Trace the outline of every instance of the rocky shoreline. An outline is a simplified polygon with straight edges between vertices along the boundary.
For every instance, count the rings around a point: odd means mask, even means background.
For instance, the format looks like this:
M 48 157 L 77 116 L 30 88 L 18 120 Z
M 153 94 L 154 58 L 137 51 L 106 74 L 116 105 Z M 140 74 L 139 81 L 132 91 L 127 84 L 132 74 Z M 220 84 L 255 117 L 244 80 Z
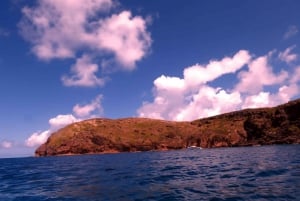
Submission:
M 153 151 L 181 149 L 193 146 L 204 148 L 266 145 L 277 144 L 300 144 L 300 99 L 275 107 L 269 108 L 249 109 L 233 112 L 189 122 L 178 122 L 141 118 L 107 119 L 100 118 L 87 120 L 69 125 L 52 134 L 48 139 L 46 143 L 42 144 L 35 152 L 36 156 L 74 155 L 81 154 L 116 153 L 122 152 Z

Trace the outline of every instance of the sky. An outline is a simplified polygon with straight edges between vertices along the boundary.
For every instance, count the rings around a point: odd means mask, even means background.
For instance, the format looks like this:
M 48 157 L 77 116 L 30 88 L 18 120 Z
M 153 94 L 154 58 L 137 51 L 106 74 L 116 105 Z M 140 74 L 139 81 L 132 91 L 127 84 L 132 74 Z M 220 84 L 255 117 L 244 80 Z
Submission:
M 300 32 L 300 0 L 230 0 L 226 1 L 214 0 L 165 1 L 133 0 L 120 1 L 114 0 L 5 0 L 0 3 L 0 157 L 14 157 L 33 156 L 36 148 L 47 140 L 51 133 L 71 123 L 91 118 L 100 117 L 107 118 L 144 117 L 180 121 L 187 121 L 247 108 L 270 107 L 300 98 Z

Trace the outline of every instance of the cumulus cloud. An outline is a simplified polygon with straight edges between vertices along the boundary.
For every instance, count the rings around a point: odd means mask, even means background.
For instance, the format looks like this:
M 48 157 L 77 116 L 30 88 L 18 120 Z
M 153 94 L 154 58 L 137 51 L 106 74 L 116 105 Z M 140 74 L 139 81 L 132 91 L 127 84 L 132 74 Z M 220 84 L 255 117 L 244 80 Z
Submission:
M 298 34 L 299 31 L 298 30 L 297 26 L 293 25 L 289 26 L 287 31 L 285 33 L 283 38 L 286 39 L 288 39 Z
M 101 101 L 103 97 L 102 95 L 98 95 L 97 97 L 88 104 L 82 105 L 77 104 L 73 107 L 73 111 L 76 116 L 81 117 L 91 117 L 94 112 L 101 115 L 103 113 L 103 109 L 101 103 Z
M 201 65 L 197 64 L 193 66 L 185 68 L 183 72 L 183 78 L 163 75 L 154 80 L 154 87 L 153 92 L 154 98 L 152 102 L 144 102 L 141 107 L 137 110 L 138 116 L 182 121 L 211 116 L 227 112 L 246 108 L 267 107 L 283 103 L 288 101 L 299 93 L 300 67 L 296 67 L 292 69 L 283 68 L 277 69 L 274 73 L 274 66 L 271 65 L 272 56 L 275 52 L 269 53 L 264 56 L 254 57 L 247 51 L 241 50 L 232 57 L 226 57 L 217 61 L 212 61 L 205 65 Z M 226 74 L 232 74 L 235 78 L 236 82 L 226 88 L 216 87 L 209 86 L 215 79 L 220 79 Z
M 295 84 L 299 82 L 300 78 L 300 66 L 299 66 L 295 68 L 294 72 L 291 77 L 290 82 L 290 83 Z
M 153 102 L 147 102 L 143 103 L 142 107 L 138 109 L 138 115 L 142 117 L 146 117 L 176 120 L 189 120 L 200 117 L 209 116 L 222 112 L 226 112 L 235 109 L 241 102 L 239 93 L 226 91 L 220 88 L 213 88 L 206 84 L 216 79 L 223 75 L 236 72 L 249 62 L 251 58 L 251 56 L 248 51 L 241 50 L 231 57 L 226 57 L 218 61 L 212 61 L 205 65 L 201 65 L 197 64 L 190 67 L 185 68 L 183 74 L 183 78 L 175 77 L 161 76 L 154 81 L 154 95 L 155 97 Z M 217 103 L 220 106 L 216 107 Z
M 204 85 L 200 87 L 199 91 L 193 94 L 189 101 L 185 103 L 173 118 L 173 120 L 180 121 L 191 120 L 203 117 L 211 116 L 231 111 L 236 109 L 241 102 L 241 98 L 239 93 L 235 92 L 231 93 L 220 88 L 215 88 Z
M 103 96 L 100 94 L 93 100 L 89 104 L 83 105 L 76 104 L 73 108 L 73 110 L 74 114 L 60 114 L 54 117 L 49 119 L 48 124 L 49 122 L 49 129 L 42 131 L 35 132 L 28 137 L 25 142 L 25 145 L 29 147 L 35 147 L 40 145 L 46 142 L 46 141 L 51 134 L 59 129 L 64 127 L 70 124 L 90 118 L 95 117 L 95 114 L 102 114 L 103 110 L 101 103 Z
M 284 85 L 278 89 L 278 93 L 275 95 L 277 96 L 275 100 L 277 100 L 276 103 L 276 104 L 278 103 L 286 102 L 290 100 L 299 93 L 299 89 L 300 89 L 298 85 L 296 84 L 291 84 L 287 85 Z M 276 105 L 275 104 L 271 104 L 274 105 Z M 299 78 L 298 81 L 300 80 Z
M 80 58 L 78 58 L 76 62 L 71 68 L 72 75 L 70 76 L 66 76 L 66 75 L 62 77 L 63 84 L 66 86 L 82 86 L 86 87 L 97 86 L 103 86 L 105 83 L 105 78 L 101 78 L 97 77 L 96 73 L 98 72 L 98 68 L 99 68 L 97 64 L 92 63 L 92 59 L 88 55 L 84 55 Z
M 290 52 L 297 46 L 292 46 L 288 48 L 284 51 L 279 53 L 279 59 L 289 64 L 290 63 L 296 60 L 297 60 L 298 57 L 297 54 L 293 53 Z
M 35 147 L 40 145 L 45 142 L 48 138 L 50 134 L 50 130 L 45 130 L 47 131 L 37 132 L 33 133 L 25 142 L 26 146 L 31 147 Z
M 79 121 L 81 120 L 75 117 L 71 114 L 66 114 L 64 115 L 57 115 L 57 116 L 52 118 L 49 120 L 49 124 L 50 128 L 48 130 L 35 132 L 32 134 L 31 134 L 29 138 L 27 138 L 25 142 L 26 146 L 30 147 L 34 147 L 38 146 L 42 144 L 47 140 L 50 135 L 50 134 L 63 127 L 75 122 Z
M 290 101 L 292 98 L 298 94 L 300 90 L 299 86 L 295 84 L 290 84 L 292 85 L 284 85 L 278 88 L 278 90 L 272 93 L 268 91 L 263 91 L 258 93 L 258 94 L 246 96 L 243 102 L 241 109 L 249 108 L 268 107 L 273 106 Z
M 172 77 L 163 75 L 154 80 L 154 100 L 152 103 L 148 102 L 143 103 L 142 107 L 138 109 L 138 115 L 142 117 L 177 120 L 190 120 L 196 117 L 211 115 L 232 110 L 240 102 L 239 94 L 226 91 L 219 88 L 217 90 L 206 85 L 207 83 L 216 79 L 226 74 L 234 73 L 250 62 L 251 56 L 247 50 L 240 50 L 231 57 L 226 57 L 220 60 L 212 60 L 206 65 L 202 65 L 198 64 L 185 68 L 183 72 L 183 78 L 177 77 Z M 227 105 L 223 105 L 222 107 L 218 108 L 211 104 L 212 101 L 221 102 L 221 98 L 227 98 L 233 100 Z M 232 102 L 236 100 L 236 104 Z
M 64 115 L 57 115 L 56 117 L 52 118 L 49 120 L 50 130 L 56 130 L 61 128 L 69 124 L 79 121 L 81 119 L 79 119 L 75 117 L 71 114 L 68 114 Z
M 237 85 L 235 90 L 239 91 L 240 92 L 245 92 L 253 94 L 255 94 L 259 92 L 263 89 L 264 86 L 268 86 L 281 83 L 286 79 L 288 78 L 288 74 L 287 71 L 283 70 L 278 74 L 274 73 L 272 68 L 269 64 L 268 62 L 269 58 L 268 56 L 262 56 L 255 59 L 248 65 L 248 69 L 244 71 L 239 72 L 238 74 L 239 82 Z
M 182 91 L 185 90 L 186 85 L 183 79 L 176 77 L 171 77 L 163 75 L 161 76 L 155 80 L 154 79 L 154 84 L 157 88 L 157 89 L 161 90 L 165 90 L 170 92 L 171 94 L 173 90 L 176 94 L 178 91 Z
M 232 73 L 236 72 L 238 70 L 246 64 L 248 63 L 251 57 L 248 51 L 242 50 L 238 52 L 231 58 L 230 57 L 226 57 L 219 61 L 212 61 L 208 64 L 205 66 L 197 64 L 188 68 L 184 69 L 184 79 L 186 84 L 190 87 L 197 86 L 200 84 L 204 84 L 210 81 L 212 81 L 221 76 L 225 74 Z
M 35 7 L 24 7 L 22 10 L 23 18 L 20 24 L 21 32 L 24 37 L 33 44 L 32 52 L 41 59 L 48 60 L 54 58 L 67 58 L 74 57 L 77 50 L 85 45 L 89 45 L 89 38 L 93 36 L 94 32 L 89 33 L 86 27 L 91 26 L 89 19 L 96 17 L 99 12 L 106 12 L 112 7 L 112 0 L 78 0 L 75 2 L 72 0 L 67 0 L 63 1 L 59 0 L 40 0 Z
M 11 141 L 3 140 L 0 144 L 0 148 L 2 148 L 7 149 L 12 148 L 13 144 Z
M 250 108 L 265 107 L 269 105 L 270 105 L 270 93 L 268 92 L 259 92 L 258 94 L 249 96 L 245 98 L 244 102 L 242 106 L 243 110 L 245 108 Z
M 147 20 L 140 16 L 133 16 L 131 12 L 127 10 L 117 13 L 113 13 L 112 9 L 116 4 L 111 0 L 76 0 L 75 2 L 72 0 L 42 0 L 32 7 L 25 7 L 22 9 L 23 17 L 19 25 L 22 36 L 32 44 L 32 52 L 39 58 L 43 60 L 49 60 L 57 58 L 61 59 L 70 58 L 77 58 L 76 64 L 71 69 L 73 76 L 69 77 L 64 76 L 62 80 L 66 86 L 102 86 L 104 82 L 103 78 L 98 78 L 94 75 L 98 70 L 98 66 L 93 60 L 94 57 L 103 61 L 99 63 L 118 63 L 119 69 L 128 70 L 133 70 L 137 62 L 143 58 L 148 52 L 152 42 L 150 34 L 147 30 Z M 77 54 L 84 54 L 79 59 Z M 87 55 L 93 55 L 93 57 Z
M 107 50 L 114 53 L 118 62 L 122 64 L 125 68 L 130 70 L 134 68 L 136 61 L 137 61 L 143 58 L 151 44 L 151 39 L 150 35 L 146 30 L 146 20 L 139 16 L 133 17 L 130 11 L 124 11 L 119 14 L 112 15 L 111 17 L 106 19 L 99 22 L 100 27 L 95 37 L 98 47 L 98 48 Z

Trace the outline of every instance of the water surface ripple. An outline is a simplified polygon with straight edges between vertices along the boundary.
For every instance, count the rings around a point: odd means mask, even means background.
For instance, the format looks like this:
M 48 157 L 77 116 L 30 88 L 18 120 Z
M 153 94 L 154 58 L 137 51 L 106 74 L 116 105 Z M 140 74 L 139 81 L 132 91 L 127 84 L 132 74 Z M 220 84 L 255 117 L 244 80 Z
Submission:
M 270 146 L 235 148 L 203 149 L 190 149 L 177 151 L 130 153 L 95 155 L 32 158 L 0 159 L 0 201 L 92 201 L 133 200 L 137 201 L 148 200 L 158 200 L 162 201 L 173 200 L 209 200 L 213 201 L 258 200 L 300 200 L 300 145 L 289 145 L 285 146 Z

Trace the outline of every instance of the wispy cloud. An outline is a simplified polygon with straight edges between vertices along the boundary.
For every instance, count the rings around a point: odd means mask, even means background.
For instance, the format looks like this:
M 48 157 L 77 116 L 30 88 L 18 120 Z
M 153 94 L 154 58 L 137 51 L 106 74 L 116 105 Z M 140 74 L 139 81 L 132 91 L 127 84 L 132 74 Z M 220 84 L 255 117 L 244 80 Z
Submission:
M 131 12 L 127 10 L 116 13 L 112 12 L 116 3 L 111 0 L 78 0 L 75 2 L 71 0 L 41 0 L 36 7 L 24 7 L 22 11 L 24 17 L 19 24 L 21 32 L 25 39 L 32 44 L 32 52 L 39 58 L 43 60 L 73 58 L 77 60 L 76 64 L 82 60 L 86 61 L 89 57 L 89 64 L 93 64 L 86 67 L 90 70 L 88 75 L 83 75 L 84 67 L 80 68 L 73 68 L 74 77 L 70 79 L 63 79 L 66 86 L 101 86 L 105 83 L 100 79 L 95 79 L 95 76 L 88 76 L 93 74 L 99 69 L 98 65 L 92 60 L 95 59 L 104 61 L 118 64 L 119 69 L 132 70 L 136 67 L 136 62 L 140 61 L 148 52 L 152 42 L 150 34 L 147 30 L 147 20 L 140 16 L 133 16 Z
M 289 26 L 287 31 L 285 33 L 283 37 L 285 40 L 290 38 L 298 34 L 299 31 L 297 27 L 298 26 L 292 25 L 290 26 Z
M 279 56 L 279 59 L 289 64 L 290 63 L 296 60 L 297 60 L 298 56 L 297 54 L 293 53 L 291 53 L 292 51 L 296 46 L 295 45 L 288 48 L 282 52 L 280 52 L 278 58 Z
M 99 86 L 103 86 L 105 83 L 106 78 L 101 78 L 97 77 L 96 73 L 98 72 L 99 68 L 97 64 L 93 63 L 91 57 L 87 55 L 83 55 L 82 57 L 77 59 L 75 64 L 71 67 L 71 71 L 72 75 L 70 76 L 65 75 L 62 77 L 62 81 L 65 86 L 79 86 L 86 87 Z
M 272 53 L 257 57 L 251 56 L 250 52 L 245 50 L 241 50 L 231 57 L 226 57 L 218 61 L 212 61 L 205 65 L 195 65 L 184 69 L 183 78 L 177 77 L 171 77 L 163 75 L 154 80 L 154 99 L 150 102 L 144 102 L 137 112 L 140 117 L 147 117 L 182 121 L 195 119 L 219 114 L 239 109 L 272 106 L 288 101 L 293 97 L 299 93 L 300 71 L 299 66 L 292 69 L 284 69 L 273 71 L 274 67 L 270 64 L 272 60 Z M 221 79 L 225 74 L 230 74 L 235 77 L 236 82 L 227 88 L 213 87 L 209 84 L 217 79 Z
M 73 107 L 73 111 L 75 115 L 82 118 L 87 117 L 92 117 L 96 115 L 98 116 L 103 114 L 103 110 L 102 106 L 101 101 L 103 97 L 103 95 L 98 95 L 95 99 L 90 102 L 91 103 L 80 105 L 81 104 L 77 104 Z
M 8 149 L 12 148 L 13 144 L 13 142 L 5 140 L 4 139 L 1 143 L 0 141 L 0 148 Z

